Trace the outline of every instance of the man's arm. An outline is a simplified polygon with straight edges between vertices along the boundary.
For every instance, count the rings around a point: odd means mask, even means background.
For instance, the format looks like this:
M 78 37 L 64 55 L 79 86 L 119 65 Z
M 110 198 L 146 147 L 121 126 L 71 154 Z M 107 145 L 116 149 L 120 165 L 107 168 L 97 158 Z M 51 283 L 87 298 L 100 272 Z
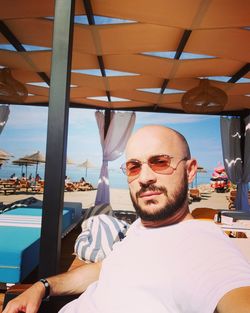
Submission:
M 225 294 L 219 302 L 217 306 L 217 311 L 216 309 L 215 313 L 249 313 L 250 311 L 250 287 L 242 287 L 233 290 Z
M 101 267 L 101 263 L 93 263 L 78 267 L 75 269 L 65 273 L 47 278 L 50 285 L 50 295 L 54 296 L 61 295 L 68 295 L 79 294 L 86 290 L 89 285 L 94 281 L 98 280 Z M 42 282 L 37 282 L 17 297 L 8 303 L 3 313 L 16 313 L 20 311 L 23 311 L 27 313 L 36 313 L 38 310 L 45 294 L 45 288 Z

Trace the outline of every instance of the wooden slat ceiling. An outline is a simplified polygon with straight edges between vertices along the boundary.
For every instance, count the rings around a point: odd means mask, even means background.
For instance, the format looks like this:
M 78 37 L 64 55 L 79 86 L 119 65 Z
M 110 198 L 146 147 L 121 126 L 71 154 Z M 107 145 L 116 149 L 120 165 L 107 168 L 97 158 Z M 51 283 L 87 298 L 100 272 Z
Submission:
M 102 75 L 96 76 L 85 73 L 72 72 L 70 100 L 71 106 L 80 107 L 174 112 L 182 112 L 181 99 L 184 92 L 197 86 L 201 77 L 220 76 L 228 76 L 225 82 L 211 80 L 211 85 L 223 89 L 228 94 L 228 102 L 221 114 L 228 112 L 238 112 L 250 108 L 250 82 L 239 83 L 240 78 L 250 78 L 250 0 L 191 0 L 187 1 L 179 0 L 128 0 L 124 1 L 110 0 L 76 0 L 75 16 L 87 16 L 89 24 L 75 23 L 74 32 L 72 70 L 85 70 L 102 69 Z M 30 94 L 24 104 L 48 105 L 49 88 L 29 85 L 32 82 L 45 82 L 49 83 L 52 51 L 27 51 L 23 45 L 28 45 L 52 48 L 53 20 L 46 17 L 54 17 L 54 2 L 50 0 L 37 1 L 31 0 L 0 0 L 0 45 L 9 44 L 16 44 L 14 51 L 6 50 L 0 47 L 0 66 L 11 68 L 13 77 L 25 84 Z M 134 21 L 132 23 L 98 24 L 96 16 Z M 142 54 L 150 52 L 169 52 L 174 51 L 174 59 Z M 214 58 L 186 59 L 182 58 L 183 53 L 203 54 Z M 136 75 L 108 76 L 108 70 L 137 74 Z M 149 92 L 142 89 L 156 89 L 155 93 Z M 166 94 L 166 89 L 178 90 Z M 102 101 L 97 97 L 107 97 L 107 101 Z

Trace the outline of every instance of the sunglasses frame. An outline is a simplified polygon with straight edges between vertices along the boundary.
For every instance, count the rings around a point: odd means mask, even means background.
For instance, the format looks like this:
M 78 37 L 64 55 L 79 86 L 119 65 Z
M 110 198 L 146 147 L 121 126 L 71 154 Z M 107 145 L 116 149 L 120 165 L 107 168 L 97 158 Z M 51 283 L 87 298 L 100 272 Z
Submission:
M 124 174 L 128 177 L 135 177 L 139 176 L 141 171 L 142 167 L 143 164 L 147 164 L 153 172 L 160 174 L 163 174 L 170 175 L 176 170 L 178 166 L 181 161 L 187 161 L 188 159 L 187 157 L 181 158 L 178 162 L 176 166 L 176 167 L 171 166 L 171 160 L 176 157 L 174 157 L 166 154 L 160 154 L 156 155 L 153 155 L 149 157 L 146 161 L 141 161 L 137 159 L 131 159 L 126 162 L 122 164 L 120 168 Z M 163 170 L 159 170 L 155 171 L 152 167 L 152 163 L 150 166 L 150 159 L 154 158 L 155 157 L 163 157 L 161 156 L 169 158 L 169 166 Z M 140 165 L 138 174 L 133 175 L 128 175 L 127 172 L 127 164 L 130 162 L 134 162 L 139 164 Z M 172 173 L 162 173 L 165 171 L 170 168 L 172 168 Z

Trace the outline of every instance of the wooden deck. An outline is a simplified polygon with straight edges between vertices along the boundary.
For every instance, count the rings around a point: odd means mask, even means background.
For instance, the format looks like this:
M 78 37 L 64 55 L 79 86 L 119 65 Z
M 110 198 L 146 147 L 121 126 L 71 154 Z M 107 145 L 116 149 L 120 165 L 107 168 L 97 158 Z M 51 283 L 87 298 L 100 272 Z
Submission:
M 78 235 L 81 231 L 81 229 L 80 225 L 74 229 L 64 238 L 62 240 L 61 255 L 60 272 L 64 272 L 72 269 L 83 264 L 83 262 L 77 259 L 73 253 L 74 251 L 74 243 Z M 37 269 L 29 275 L 30 276 L 25 279 L 24 283 L 33 283 L 38 280 L 37 279 Z M 5 293 L 3 289 L 0 292 L 0 313 L 2 312 L 2 307 Z

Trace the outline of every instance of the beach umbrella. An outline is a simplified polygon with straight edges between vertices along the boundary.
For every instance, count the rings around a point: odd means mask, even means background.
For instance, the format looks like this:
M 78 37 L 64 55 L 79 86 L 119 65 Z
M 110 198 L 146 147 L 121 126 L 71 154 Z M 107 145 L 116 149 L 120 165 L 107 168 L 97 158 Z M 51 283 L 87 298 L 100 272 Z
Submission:
M 76 163 L 71 159 L 67 158 L 66 162 L 68 166 L 69 165 L 73 165 Z
M 2 166 L 6 161 L 6 159 L 4 159 L 0 158 L 0 169 Z
M 44 155 L 39 152 L 41 151 L 37 151 L 36 153 L 29 155 L 23 158 L 24 160 L 29 161 L 34 164 L 36 164 L 36 170 L 35 177 L 37 176 L 38 170 L 38 164 L 41 163 L 45 163 L 45 157 Z
M 215 168 L 214 169 L 215 172 L 219 174 L 223 174 L 221 173 L 225 172 L 225 167 L 219 162 L 217 167 Z
M 9 160 L 13 155 L 3 150 L 0 150 L 0 159 L 3 160 Z
M 21 176 L 23 172 L 23 166 L 25 166 L 25 175 L 27 178 L 27 167 L 30 166 L 34 165 L 34 163 L 30 161 L 26 160 L 23 158 L 19 158 L 19 159 L 12 161 L 12 164 L 16 165 L 21 166 Z
M 9 153 L 3 150 L 0 150 L 0 168 L 1 168 L 3 164 L 13 156 L 14 155 L 12 155 Z
M 207 173 L 207 171 L 203 168 L 205 167 L 199 166 L 197 168 L 196 178 L 195 176 L 196 187 L 197 189 L 198 184 L 197 179 L 198 173 Z
M 96 165 L 95 165 L 87 159 L 87 160 L 77 166 L 80 167 L 85 168 L 85 175 L 87 178 L 87 172 L 88 168 L 96 168 Z

